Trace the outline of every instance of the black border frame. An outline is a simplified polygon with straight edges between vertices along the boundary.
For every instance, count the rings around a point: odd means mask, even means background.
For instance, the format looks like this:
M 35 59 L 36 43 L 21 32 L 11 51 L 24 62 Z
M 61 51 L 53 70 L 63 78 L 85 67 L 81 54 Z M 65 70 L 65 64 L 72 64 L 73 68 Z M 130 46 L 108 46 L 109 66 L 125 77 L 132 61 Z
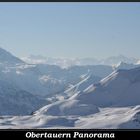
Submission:
M 0 129 L 0 140 L 1 138 L 8 139 L 16 139 L 23 140 L 27 139 L 25 136 L 26 133 L 29 132 L 35 132 L 39 133 L 44 132 L 54 132 L 59 133 L 68 132 L 72 134 L 74 132 L 91 133 L 89 132 L 100 133 L 106 132 L 109 133 L 114 133 L 116 137 L 112 140 L 122 140 L 120 139 L 129 140 L 139 140 L 140 138 L 140 129 L 52 129 L 48 128 L 50 129 Z M 5 3 L 12 2 L 45 2 L 140 2 L 140 0 L 1 0 L 0 2 L 7 2 Z M 101 140 L 104 138 L 97 138 Z M 28 139 L 32 139 L 33 138 L 28 138 Z M 35 137 L 34 139 L 36 139 Z

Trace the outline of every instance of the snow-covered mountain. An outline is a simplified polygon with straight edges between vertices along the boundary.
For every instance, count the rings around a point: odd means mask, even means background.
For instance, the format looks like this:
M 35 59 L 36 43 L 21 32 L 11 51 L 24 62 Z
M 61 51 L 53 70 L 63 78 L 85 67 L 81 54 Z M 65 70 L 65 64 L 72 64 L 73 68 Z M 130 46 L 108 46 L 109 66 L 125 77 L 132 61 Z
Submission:
M 118 64 L 113 66 L 114 70 L 117 70 L 122 69 L 127 70 L 135 68 L 140 67 L 140 65 L 139 64 L 127 63 L 123 62 L 119 62 Z
M 75 65 L 79 63 L 78 59 L 74 58 L 75 59 L 61 58 L 56 58 L 46 57 L 38 55 L 31 55 L 27 57 L 22 57 L 21 59 L 27 63 L 30 64 L 43 64 L 56 65 L 61 67 L 62 68 L 67 68 Z
M 140 67 L 137 68 L 129 70 L 119 70 L 114 72 L 105 78 L 100 81 L 99 83 L 91 85 L 86 89 L 83 92 L 83 93 L 76 97 L 79 100 L 83 103 L 89 102 L 87 103 L 93 103 L 93 104 L 101 107 L 114 106 L 126 106 L 139 105 L 140 103 L 140 92 L 139 94 L 140 88 Z
M 1 78 L 5 80 L 6 81 L 10 81 L 14 84 L 20 88 L 29 92 L 35 95 L 44 96 L 45 96 L 50 93 L 57 91 L 64 88 L 65 83 L 62 81 L 60 81 L 54 77 L 52 77 L 48 75 L 43 74 L 37 69 L 35 65 L 29 65 L 25 64 L 27 65 L 21 65 L 10 67 L 2 67 L 1 70 Z M 56 88 L 56 89 L 54 88 L 55 86 Z
M 76 83 L 81 81 L 81 75 L 85 74 L 90 73 L 96 77 L 100 77 L 100 79 L 106 76 L 111 72 L 113 71 L 112 67 L 108 66 L 75 66 L 68 69 L 63 69 L 58 66 L 52 65 L 42 64 L 34 65 L 24 64 L 20 64 L 22 65 L 14 66 L 9 66 L 2 65 L 0 66 L 0 70 L 1 78 L 5 80 L 6 81 L 10 81 L 20 88 L 29 92 L 35 95 L 44 96 L 46 96 L 50 94 L 55 94 L 63 91 L 71 84 L 76 84 Z
M 48 104 L 48 102 L 44 99 L 36 96 L 26 91 L 21 89 L 11 82 L 6 81 L 2 80 L 0 80 L 0 115 L 28 115 L 35 111 L 44 105 Z
M 69 86 L 65 91 L 61 92 L 60 92 L 57 94 L 51 94 L 49 97 L 48 95 L 48 100 L 52 102 L 60 100 L 62 100 L 70 98 L 78 94 L 79 94 L 79 92 L 83 90 L 87 87 L 92 84 L 100 81 L 101 79 L 101 77 L 95 76 L 88 73 L 88 74 L 81 75 L 81 78 L 80 82 L 77 83 L 73 85 L 72 84 L 70 85 Z
M 136 63 L 136 65 L 139 65 L 140 64 L 140 60 L 139 59 Z
M 1 52 L 0 59 L 1 57 L 0 62 L 1 62 L 0 67 L 0 102 L 1 100 L 0 107 L 0 114 L 3 115 L 22 115 L 29 114 L 37 109 L 38 109 L 44 105 L 48 104 L 48 101 L 47 101 L 41 97 L 43 96 L 47 97 L 48 94 L 52 94 L 54 95 L 58 93 L 64 92 L 67 87 L 71 84 L 76 84 L 77 82 L 81 82 L 82 78 L 81 76 L 82 76 L 87 73 L 94 74 L 95 79 L 90 81 L 98 81 L 103 77 L 109 74 L 112 70 L 112 68 L 108 66 L 88 66 L 82 67 L 78 66 L 72 67 L 68 69 L 64 69 L 54 65 L 41 64 L 35 65 L 31 64 L 27 64 L 3 49 L 0 49 L 0 54 Z
M 74 98 L 70 97 L 71 99 L 78 100 L 80 103 L 85 104 L 93 104 L 101 107 L 112 106 L 124 106 L 139 105 L 140 101 L 140 96 L 139 92 L 140 88 L 140 68 L 134 68 L 136 69 L 126 70 L 119 70 L 114 72 L 105 78 L 100 81 L 99 83 L 93 84 L 90 85 L 86 87 L 85 85 L 88 83 L 91 83 L 88 78 L 86 78 L 82 81 L 81 82 L 65 91 L 65 93 L 70 94 L 74 96 Z M 76 94 L 77 92 L 77 96 Z
M 128 64 L 131 63 L 135 63 L 139 60 L 137 58 L 122 56 L 124 55 L 119 55 L 117 56 L 112 56 L 105 59 L 103 59 L 101 60 L 101 64 L 113 65 L 117 64 L 121 62 L 128 63 Z
M 20 65 L 25 65 L 25 63 L 21 60 L 10 53 L 1 48 L 0 49 L 0 115 L 24 115 L 31 114 L 31 112 L 32 112 L 47 104 L 47 101 L 41 98 L 36 96 L 29 92 L 24 89 L 20 88 L 17 83 L 18 81 L 14 80 L 18 77 L 20 78 L 20 73 L 17 73 L 16 69 L 11 68 L 14 67 L 16 67 Z
M 69 98 L 60 100 L 54 103 L 45 106 L 39 110 L 35 112 L 36 117 L 37 116 L 41 115 L 54 116 L 60 119 L 60 117 L 68 116 L 67 121 L 72 119 L 72 115 L 75 119 L 73 122 L 74 126 L 72 127 L 94 128 L 101 128 L 102 125 L 104 129 L 105 128 L 140 128 L 140 126 L 138 122 L 140 122 L 138 114 L 139 114 L 140 110 L 138 106 L 139 106 L 140 102 L 140 93 L 139 95 L 140 87 L 140 67 L 135 69 L 127 70 L 118 70 L 114 72 L 96 84 L 91 85 L 86 88 L 79 88 L 79 92 L 77 89 L 75 93 L 76 94 L 71 95 Z M 113 116 L 115 112 L 115 116 L 112 123 L 110 120 Z M 106 118 L 106 119 L 100 122 L 102 118 Z M 92 126 L 91 123 L 93 124 L 97 124 L 96 126 Z M 102 124 L 100 123 L 104 121 L 108 121 Z M 70 127 L 68 123 L 67 122 L 67 127 Z M 80 117 L 79 121 L 77 121 L 79 117 Z M 52 125 L 53 128 L 56 125 Z M 119 119 L 119 118 L 123 118 L 124 119 Z M 57 124 L 57 119 L 56 122 Z M 62 124 L 61 125 L 64 127 Z
M 140 93 L 139 95 L 140 87 L 140 69 L 139 65 L 127 63 L 125 61 L 120 63 L 114 67 L 110 66 L 102 65 L 80 65 L 76 62 L 79 65 L 70 66 L 72 67 L 62 68 L 56 65 L 49 65 L 45 63 L 33 64 L 28 64 L 15 57 L 9 53 L 2 49 L 0 49 L 0 53 L 2 53 L 0 61 L 0 116 L 0 128 L 132 128 L 140 128 Z M 41 56 L 37 56 L 36 59 Z
M 31 56 L 20 58 L 24 61 L 30 64 L 44 64 L 57 65 L 63 68 L 66 68 L 77 65 L 77 66 L 94 65 L 116 65 L 121 62 L 128 63 L 128 64 L 131 63 L 137 63 L 139 59 L 136 58 L 123 56 L 124 55 L 113 56 L 106 58 L 102 59 L 90 58 L 71 58 L 73 59 L 67 58 L 54 58 L 41 56 L 29 55 Z

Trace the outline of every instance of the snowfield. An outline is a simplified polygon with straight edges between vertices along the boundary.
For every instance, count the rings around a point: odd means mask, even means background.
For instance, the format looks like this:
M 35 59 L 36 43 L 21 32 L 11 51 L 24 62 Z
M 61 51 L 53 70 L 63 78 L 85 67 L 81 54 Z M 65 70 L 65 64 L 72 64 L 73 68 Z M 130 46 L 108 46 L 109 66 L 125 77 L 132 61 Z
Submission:
M 140 129 L 140 106 L 132 106 L 130 107 L 121 107 L 117 108 L 113 107 L 114 108 L 100 108 L 100 111 L 97 113 L 91 115 L 83 116 L 72 115 L 66 116 L 57 116 L 47 115 L 42 112 L 29 116 L 8 116 L 0 117 L 0 128 L 3 129 L 29 129 L 33 128 L 42 129 L 40 128 L 48 129 L 52 129 L 50 128 L 57 129 L 65 129 L 67 128 L 72 129 L 76 128 L 81 129 Z
M 125 129 L 140 129 L 140 68 L 139 64 L 128 64 L 125 62 L 130 59 L 121 56 L 121 59 L 126 61 L 114 66 L 100 65 L 76 65 L 65 68 L 55 65 L 50 65 L 45 63 L 31 64 L 24 62 L 3 49 L 0 48 L 0 129 L 16 129 L 43 128 L 47 129 L 56 128 L 77 128 L 81 129 L 83 128 L 87 129 L 92 128 Z M 114 57 L 110 59 L 109 63 L 118 62 L 119 58 Z M 91 61 L 87 58 L 86 62 Z

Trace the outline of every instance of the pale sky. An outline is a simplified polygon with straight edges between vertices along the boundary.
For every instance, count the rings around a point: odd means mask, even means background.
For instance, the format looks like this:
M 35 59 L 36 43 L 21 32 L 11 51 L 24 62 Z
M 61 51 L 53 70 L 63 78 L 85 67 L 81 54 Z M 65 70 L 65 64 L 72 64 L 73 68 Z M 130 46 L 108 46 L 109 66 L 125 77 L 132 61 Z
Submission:
M 19 57 L 27 56 L 31 54 L 36 55 L 42 55 L 48 57 L 86 57 L 105 58 L 109 56 L 114 56 L 121 54 L 128 56 L 140 58 L 140 3 L 114 3 L 116 2 L 110 3 L 62 3 L 0 3 L 0 46 L 5 49 L 11 52 L 15 55 Z

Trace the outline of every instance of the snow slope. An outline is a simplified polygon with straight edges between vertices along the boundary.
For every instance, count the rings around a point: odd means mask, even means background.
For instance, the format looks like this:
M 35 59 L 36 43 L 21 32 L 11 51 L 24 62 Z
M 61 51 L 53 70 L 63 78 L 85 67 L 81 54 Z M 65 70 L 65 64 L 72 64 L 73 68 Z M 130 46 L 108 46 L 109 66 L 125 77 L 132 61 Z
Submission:
M 92 104 L 82 104 L 78 102 L 80 101 L 72 99 L 66 99 L 68 100 L 58 101 L 49 105 L 47 105 L 40 109 L 35 112 L 35 114 L 42 113 L 47 115 L 60 116 L 64 116 L 75 115 L 82 116 L 92 114 L 99 112 L 99 111 L 98 107 Z
M 70 98 L 72 98 L 78 94 L 79 92 L 83 90 L 87 87 L 92 84 L 100 81 L 101 79 L 100 77 L 94 76 L 90 74 L 84 74 L 83 76 L 82 74 L 80 78 L 82 79 L 77 83 L 75 84 L 70 84 L 65 91 L 55 94 L 51 94 L 50 96 L 47 96 L 49 101 L 53 102 L 55 101 L 62 100 Z
M 114 72 L 105 78 L 100 81 L 99 83 L 92 85 L 83 91 L 83 93 L 78 95 L 76 98 L 76 99 L 81 101 L 83 103 L 91 103 L 98 106 L 102 107 L 113 106 L 124 106 L 139 105 L 140 103 L 140 67 L 138 68 L 137 68 L 129 70 L 119 70 Z
M 77 128 L 80 129 L 140 129 L 140 106 L 132 106 L 130 107 L 108 108 L 100 108 L 100 112 L 97 112 L 97 113 L 85 116 L 54 116 L 43 114 L 43 112 L 40 112 L 40 113 L 28 116 L 1 116 L 0 119 L 0 128 L 3 129 L 31 129 L 35 128 L 53 129 L 51 128 L 60 129 L 68 129 L 66 128 L 73 129 Z
M 82 117 L 77 121 L 76 121 L 75 125 L 77 128 L 92 129 L 90 128 L 97 129 L 140 129 L 140 106 L 134 106 L 132 107 L 128 107 L 110 108 L 101 108 L 100 112 L 96 114 L 84 117 Z
M 36 112 L 34 114 L 38 114 L 42 113 L 47 115 L 60 116 L 78 116 L 84 116 L 89 115 L 96 114 L 100 112 L 99 107 L 104 108 L 108 107 L 112 108 L 116 107 L 116 108 L 120 107 L 120 109 L 123 107 L 128 107 L 135 106 L 139 105 L 140 101 L 140 92 L 139 94 L 140 88 L 140 68 L 134 68 L 136 69 L 126 70 L 119 70 L 114 72 L 105 78 L 100 81 L 99 83 L 91 85 L 88 88 L 77 91 L 77 92 L 67 99 L 61 100 L 51 104 L 45 106 Z

